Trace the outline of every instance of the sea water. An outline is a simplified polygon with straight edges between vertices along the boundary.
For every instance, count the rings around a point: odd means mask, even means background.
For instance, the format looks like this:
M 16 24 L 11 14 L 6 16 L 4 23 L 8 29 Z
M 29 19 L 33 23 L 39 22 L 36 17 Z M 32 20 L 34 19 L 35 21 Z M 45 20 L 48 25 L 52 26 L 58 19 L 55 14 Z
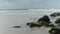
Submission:
M 40 29 L 42 28 L 33 29 L 29 28 L 26 24 L 26 23 L 31 22 L 36 22 L 37 20 L 45 15 L 48 15 L 52 23 L 54 23 L 54 21 L 58 18 L 54 17 L 56 18 L 51 18 L 51 16 L 49 16 L 51 13 L 58 12 L 60 11 L 60 9 L 30 9 L 28 10 L 0 10 L 0 34 L 50 34 L 48 32 L 50 28 L 44 28 Z M 13 28 L 13 26 L 21 26 L 21 28 Z

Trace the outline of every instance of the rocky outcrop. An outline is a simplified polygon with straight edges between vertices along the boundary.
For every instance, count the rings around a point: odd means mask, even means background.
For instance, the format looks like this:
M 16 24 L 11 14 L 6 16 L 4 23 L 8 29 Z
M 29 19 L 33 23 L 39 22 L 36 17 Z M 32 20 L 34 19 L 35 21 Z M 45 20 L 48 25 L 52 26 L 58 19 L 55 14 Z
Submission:
M 60 16 L 60 13 L 58 12 L 54 12 L 56 13 L 51 13 L 53 14 L 49 15 L 53 17 Z

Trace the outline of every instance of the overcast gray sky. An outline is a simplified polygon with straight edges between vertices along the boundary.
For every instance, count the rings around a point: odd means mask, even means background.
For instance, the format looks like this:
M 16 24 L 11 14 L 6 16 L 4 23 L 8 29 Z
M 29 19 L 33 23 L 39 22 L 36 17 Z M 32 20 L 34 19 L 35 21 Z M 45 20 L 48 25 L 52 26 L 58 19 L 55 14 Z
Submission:
M 41 8 L 60 8 L 60 0 L 0 0 L 0 9 L 25 9 L 38 8 L 38 9 Z

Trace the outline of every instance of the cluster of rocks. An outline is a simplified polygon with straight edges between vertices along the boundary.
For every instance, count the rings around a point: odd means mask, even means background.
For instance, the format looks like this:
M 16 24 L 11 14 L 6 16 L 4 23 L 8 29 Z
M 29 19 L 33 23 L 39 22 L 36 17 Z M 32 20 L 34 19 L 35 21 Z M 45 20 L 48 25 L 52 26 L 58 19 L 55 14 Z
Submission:
M 56 13 L 53 13 L 49 16 L 54 17 L 60 16 L 60 13 L 58 12 L 54 12 Z M 60 17 L 56 19 L 55 24 L 60 24 Z
M 60 18 L 57 18 L 55 22 L 56 25 L 57 23 L 59 27 L 54 27 L 49 30 L 49 33 L 52 34 L 60 34 Z M 56 13 L 53 13 L 49 16 L 54 17 L 60 16 L 60 13 L 58 12 L 54 12 Z
M 28 26 L 31 28 L 35 27 L 39 27 L 39 28 L 43 26 L 46 27 L 52 27 L 49 31 L 50 34 L 60 34 L 60 29 L 59 27 L 58 29 L 54 24 L 50 24 L 53 22 L 51 22 L 49 17 L 46 15 L 44 15 L 44 16 L 38 19 L 36 23 L 30 22 L 31 23 L 27 23 L 27 27 Z M 56 12 L 49 15 L 52 17 L 60 16 L 60 13 L 58 12 Z M 58 24 L 60 28 L 60 17 L 59 19 L 58 17 L 55 22 L 55 24 Z
M 53 23 L 52 25 L 50 19 L 47 15 L 44 15 L 44 16 L 38 19 L 36 23 L 32 23 L 34 22 L 27 23 L 27 26 L 31 27 L 29 28 L 38 27 L 43 27 L 41 26 L 48 27 L 55 27 Z

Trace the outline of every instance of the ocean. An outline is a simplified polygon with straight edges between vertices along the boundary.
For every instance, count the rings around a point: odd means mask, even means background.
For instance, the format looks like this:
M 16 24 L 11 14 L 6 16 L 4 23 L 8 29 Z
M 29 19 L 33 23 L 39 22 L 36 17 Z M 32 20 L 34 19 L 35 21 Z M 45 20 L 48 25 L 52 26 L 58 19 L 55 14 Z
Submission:
M 58 17 L 51 18 L 51 16 L 49 16 L 50 14 L 56 12 L 60 12 L 60 9 L 30 9 L 26 10 L 0 10 L 0 34 L 50 34 L 47 32 L 51 29 L 49 28 L 41 28 L 43 29 L 39 28 L 34 28 L 32 29 L 27 26 L 26 23 L 31 22 L 35 22 L 40 18 L 45 15 L 48 15 L 52 23 L 56 22 L 55 21 Z M 13 28 L 13 26 L 21 26 L 21 28 Z

